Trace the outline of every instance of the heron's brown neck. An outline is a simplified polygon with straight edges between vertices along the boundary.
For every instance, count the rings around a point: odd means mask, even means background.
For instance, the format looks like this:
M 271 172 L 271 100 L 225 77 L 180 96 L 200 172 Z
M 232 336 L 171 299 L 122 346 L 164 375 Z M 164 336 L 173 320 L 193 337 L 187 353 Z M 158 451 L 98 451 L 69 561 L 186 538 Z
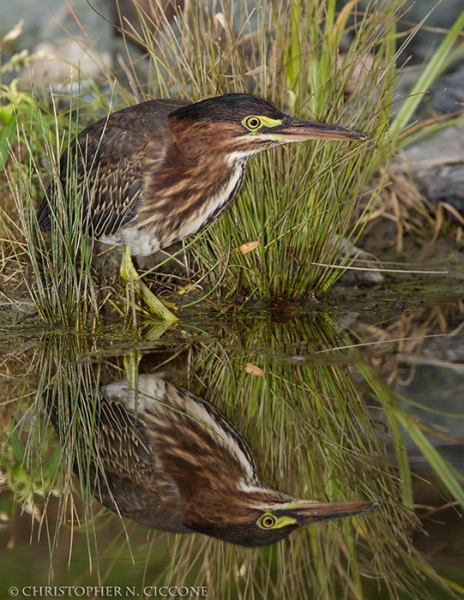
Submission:
M 168 140 L 161 153 L 149 163 L 145 186 L 147 197 L 138 216 L 139 225 L 153 227 L 153 235 L 159 235 L 156 224 L 163 223 L 163 234 L 166 239 L 162 240 L 162 247 L 183 239 L 206 228 L 222 214 L 238 194 L 243 180 L 247 158 L 239 155 L 234 161 L 228 158 L 230 154 L 220 143 L 213 143 L 207 129 L 195 135 L 189 134 L 174 127 L 172 136 L 167 136 Z

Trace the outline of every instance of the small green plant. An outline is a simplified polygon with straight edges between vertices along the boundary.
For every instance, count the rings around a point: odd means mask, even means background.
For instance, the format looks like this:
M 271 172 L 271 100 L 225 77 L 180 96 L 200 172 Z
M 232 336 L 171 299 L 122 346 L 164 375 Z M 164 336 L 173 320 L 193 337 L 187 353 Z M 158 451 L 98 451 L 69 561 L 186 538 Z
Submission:
M 0 456 L 0 464 L 5 473 L 7 486 L 13 493 L 16 501 L 20 506 L 34 514 L 36 502 L 34 495 L 45 497 L 60 487 L 60 479 L 59 458 L 61 451 L 49 429 L 42 429 L 36 425 L 32 427 L 34 434 L 34 448 L 31 447 L 30 426 L 14 420 L 11 424 L 10 431 L 6 433 Z M 25 414 L 26 418 L 31 415 L 26 410 Z M 21 410 L 18 410 L 17 415 L 21 414 Z
M 0 170 L 4 169 L 10 153 L 11 145 L 17 138 L 18 122 L 20 122 L 24 116 L 30 114 L 30 108 L 33 101 L 30 93 L 20 92 L 17 88 L 17 80 L 15 80 L 8 86 L 2 85 L 0 88 L 0 102 L 5 102 L 0 105 L 0 120 L 2 127 L 0 131 Z

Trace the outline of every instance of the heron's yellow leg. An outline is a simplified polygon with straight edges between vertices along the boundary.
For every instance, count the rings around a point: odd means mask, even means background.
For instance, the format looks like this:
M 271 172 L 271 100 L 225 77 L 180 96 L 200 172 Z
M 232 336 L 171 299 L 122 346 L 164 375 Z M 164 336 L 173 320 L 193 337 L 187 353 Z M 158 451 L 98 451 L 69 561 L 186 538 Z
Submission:
M 130 247 L 126 246 L 124 249 L 120 269 L 121 278 L 128 283 L 133 284 L 135 293 L 141 297 L 151 310 L 154 315 L 168 324 L 172 324 L 180 320 L 172 313 L 166 307 L 150 290 L 143 282 L 133 264 L 130 251 Z

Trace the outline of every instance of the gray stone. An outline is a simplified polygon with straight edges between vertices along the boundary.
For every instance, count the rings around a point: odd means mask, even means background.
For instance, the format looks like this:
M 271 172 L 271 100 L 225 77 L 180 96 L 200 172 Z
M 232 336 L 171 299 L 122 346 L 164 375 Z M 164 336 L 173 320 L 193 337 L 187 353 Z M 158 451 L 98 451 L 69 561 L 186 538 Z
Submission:
M 72 69 L 70 64 L 79 66 L 84 74 L 92 78 L 96 77 L 101 73 L 99 53 L 105 62 L 109 62 L 113 41 L 113 27 L 91 8 L 86 0 L 69 0 L 69 8 L 65 1 L 49 0 L 0 0 L 0 38 L 9 32 L 19 21 L 23 19 L 23 31 L 13 44 L 15 51 L 27 50 L 38 55 L 32 66 L 33 77 L 37 85 L 58 83 L 69 79 Z M 94 7 L 104 14 L 108 14 L 107 6 L 104 0 L 93 0 Z M 90 39 L 95 50 L 88 48 Z M 73 77 L 76 81 L 77 75 L 74 69 Z
M 410 146 L 404 150 L 404 156 L 413 173 L 421 192 L 436 206 L 441 202 L 445 202 L 454 207 L 460 214 L 464 216 L 464 125 L 460 124 L 447 128 L 432 138 Z

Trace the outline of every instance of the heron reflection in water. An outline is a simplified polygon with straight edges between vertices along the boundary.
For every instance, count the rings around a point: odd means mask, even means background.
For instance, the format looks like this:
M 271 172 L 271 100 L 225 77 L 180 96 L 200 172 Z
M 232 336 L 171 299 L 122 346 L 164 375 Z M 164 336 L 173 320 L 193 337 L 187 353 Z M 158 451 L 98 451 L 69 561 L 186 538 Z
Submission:
M 139 375 L 137 392 L 124 379 L 101 387 L 95 399 L 96 406 L 89 400 L 82 402 L 82 410 L 95 413 L 88 425 L 88 435 L 92 442 L 92 455 L 89 462 L 91 490 L 96 499 L 107 508 L 138 523 L 163 531 L 178 533 L 201 533 L 242 546 L 264 546 L 281 540 L 297 529 L 310 523 L 366 513 L 378 507 L 376 503 L 360 501 L 324 503 L 298 499 L 269 488 L 258 476 L 256 465 L 249 446 L 231 422 L 210 403 L 186 390 L 164 380 L 158 375 Z M 51 419 L 56 429 L 60 431 L 56 399 L 49 395 L 52 402 Z

